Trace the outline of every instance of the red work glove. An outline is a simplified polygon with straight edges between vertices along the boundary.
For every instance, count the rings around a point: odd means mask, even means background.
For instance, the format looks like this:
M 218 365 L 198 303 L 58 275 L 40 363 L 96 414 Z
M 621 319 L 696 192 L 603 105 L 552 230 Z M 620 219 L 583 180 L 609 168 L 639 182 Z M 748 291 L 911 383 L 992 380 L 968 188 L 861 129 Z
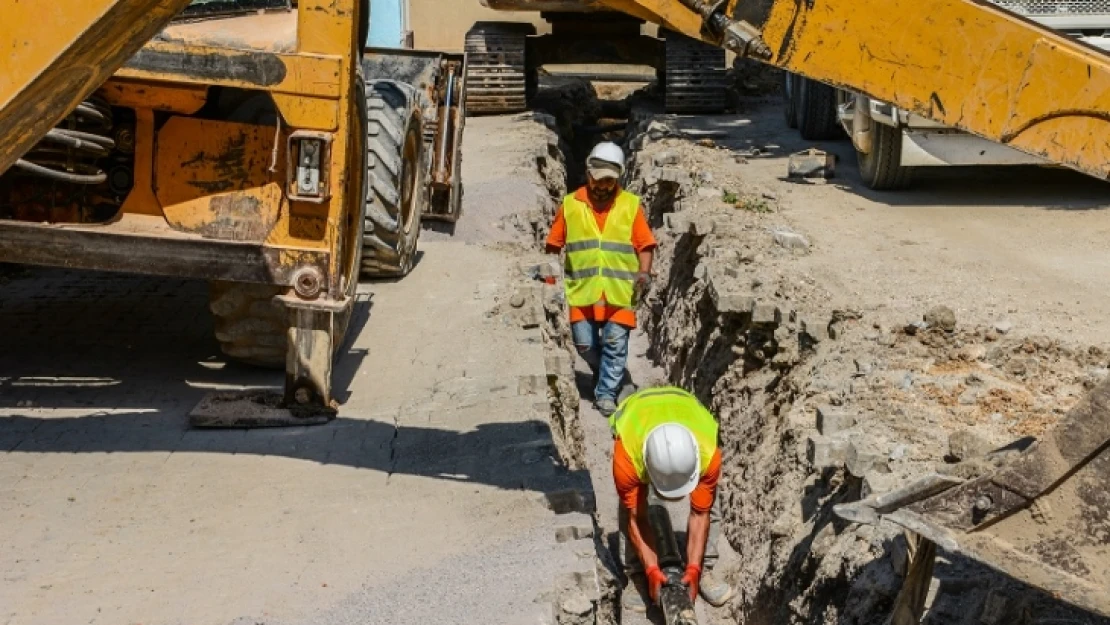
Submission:
M 699 591 L 699 584 L 702 571 L 701 567 L 696 564 L 689 564 L 686 568 L 685 574 L 681 581 L 688 586 L 690 592 L 691 602 L 695 601 Z
M 645 570 L 649 593 L 653 602 L 658 602 L 659 589 L 667 582 L 667 577 L 658 566 L 654 566 Z

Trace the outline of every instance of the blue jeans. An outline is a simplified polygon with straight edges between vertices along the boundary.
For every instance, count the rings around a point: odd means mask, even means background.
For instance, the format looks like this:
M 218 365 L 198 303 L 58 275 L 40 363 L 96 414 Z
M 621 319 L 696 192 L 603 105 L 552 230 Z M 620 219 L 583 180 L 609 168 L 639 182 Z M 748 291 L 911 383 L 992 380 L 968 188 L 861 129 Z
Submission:
M 589 320 L 584 320 L 571 324 L 572 337 L 578 352 L 594 373 L 596 380 L 594 395 L 595 402 L 606 398 L 616 402 L 625 376 L 629 340 L 631 329 L 620 324 L 610 322 L 602 323 Z

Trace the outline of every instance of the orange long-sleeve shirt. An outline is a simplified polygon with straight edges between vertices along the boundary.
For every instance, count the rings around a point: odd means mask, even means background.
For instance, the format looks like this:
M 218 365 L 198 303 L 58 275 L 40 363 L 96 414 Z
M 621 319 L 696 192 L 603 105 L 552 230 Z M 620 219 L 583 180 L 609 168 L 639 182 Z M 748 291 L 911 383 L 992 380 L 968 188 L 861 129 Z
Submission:
M 629 510 L 634 510 L 641 498 L 646 496 L 645 484 L 639 479 L 630 456 L 618 438 L 614 445 L 612 466 L 615 485 L 622 505 Z M 700 513 L 708 512 L 713 503 L 721 471 L 721 455 L 719 447 L 715 452 L 707 469 L 701 476 L 698 484 L 690 495 L 690 504 L 693 511 Z
M 604 322 L 610 321 L 632 328 L 636 327 L 636 316 L 634 310 L 610 306 L 603 299 L 591 306 L 572 307 L 570 311 L 570 323 L 585 320 Z M 633 226 L 631 243 L 638 253 L 652 249 L 657 245 L 641 204 L 638 210 Z M 545 244 L 550 248 L 562 249 L 565 245 L 567 231 L 563 208 L 560 206 Z M 590 206 L 600 231 L 604 229 L 611 204 L 601 207 L 595 206 L 589 199 L 586 188 L 582 187 L 575 192 L 574 198 Z

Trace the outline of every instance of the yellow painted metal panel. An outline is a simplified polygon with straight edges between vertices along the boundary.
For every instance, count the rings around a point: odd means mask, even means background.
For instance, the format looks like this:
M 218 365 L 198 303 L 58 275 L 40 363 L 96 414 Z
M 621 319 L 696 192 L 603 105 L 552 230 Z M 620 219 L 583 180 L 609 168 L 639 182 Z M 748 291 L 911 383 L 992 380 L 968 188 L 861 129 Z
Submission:
M 189 0 L 82 0 L 78 2 L 58 2 L 54 0 L 24 0 L 4 3 L 2 21 L 4 25 L 0 46 L 0 136 L 0 174 L 103 82 L 123 63 L 188 4 Z

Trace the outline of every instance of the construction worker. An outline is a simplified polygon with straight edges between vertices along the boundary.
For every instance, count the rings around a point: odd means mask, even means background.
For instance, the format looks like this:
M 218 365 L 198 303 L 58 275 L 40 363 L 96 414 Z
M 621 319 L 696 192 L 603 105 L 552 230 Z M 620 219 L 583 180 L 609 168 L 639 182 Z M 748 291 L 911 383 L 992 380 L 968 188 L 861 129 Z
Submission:
M 573 338 L 577 350 L 595 374 L 594 405 L 606 418 L 615 411 L 621 388 L 628 385 L 626 371 L 629 337 L 636 324 L 635 304 L 650 287 L 650 272 L 656 244 L 639 197 L 622 189 L 619 180 L 625 170 L 625 156 L 620 147 L 610 141 L 595 146 L 587 159 L 587 184 L 565 198 L 556 216 L 546 243 L 547 252 L 557 254 L 565 249 L 564 280 Z
M 620 554 L 629 582 L 622 596 L 622 606 L 630 611 L 646 612 L 645 590 L 652 601 L 657 601 L 659 590 L 667 580 L 660 568 L 647 515 L 648 506 L 689 496 L 690 507 L 686 536 L 686 567 L 682 582 L 688 586 L 693 601 L 699 593 L 708 603 L 719 607 L 731 598 L 734 589 L 713 571 L 719 557 L 717 543 L 720 533 L 720 504 L 716 495 L 721 468 L 721 455 L 718 446 L 718 425 L 714 417 L 691 393 L 676 387 L 655 387 L 641 390 L 627 397 L 609 420 L 615 440 L 613 455 L 613 475 L 620 502 L 619 519 L 622 535 Z

